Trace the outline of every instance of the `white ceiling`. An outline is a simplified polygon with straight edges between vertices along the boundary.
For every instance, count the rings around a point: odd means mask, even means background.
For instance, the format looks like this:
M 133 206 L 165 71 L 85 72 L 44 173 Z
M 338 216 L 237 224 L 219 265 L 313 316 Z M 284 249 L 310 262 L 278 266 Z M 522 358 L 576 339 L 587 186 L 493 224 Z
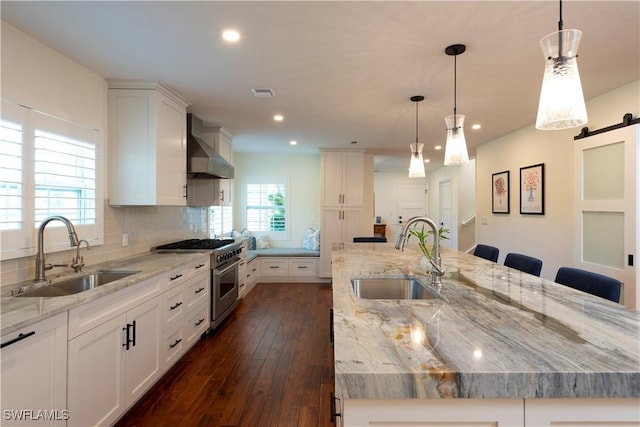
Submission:
M 419 106 L 419 139 L 432 168 L 442 165 L 443 152 L 432 148 L 446 140 L 444 117 L 453 113 L 453 58 L 443 53 L 446 45 L 464 43 L 468 50 L 457 58 L 457 113 L 466 115 L 465 132 L 472 156 L 476 146 L 534 123 L 544 62 L 537 42 L 546 34 L 557 31 L 558 1 L 351 1 L 257 1 L 102 1 L 1 1 L 1 18 L 106 78 L 158 81 L 176 90 L 192 104 L 188 110 L 203 118 L 207 125 L 226 127 L 233 135 L 236 152 L 309 153 L 321 148 L 362 148 L 376 154 L 376 170 L 403 172 L 408 168 L 409 144 L 415 142 L 415 104 L 408 99 L 414 95 L 426 96 Z M 563 1 L 563 27 L 583 30 L 578 61 L 586 100 L 640 78 L 640 1 Z M 219 36 L 228 26 L 240 30 L 243 39 L 236 45 L 225 44 Z M 276 98 L 255 98 L 250 88 L 273 88 Z M 280 112 L 286 120 L 276 124 L 271 118 Z M 481 123 L 482 130 L 471 130 L 472 123 Z M 291 139 L 299 141 L 296 147 L 288 146 Z

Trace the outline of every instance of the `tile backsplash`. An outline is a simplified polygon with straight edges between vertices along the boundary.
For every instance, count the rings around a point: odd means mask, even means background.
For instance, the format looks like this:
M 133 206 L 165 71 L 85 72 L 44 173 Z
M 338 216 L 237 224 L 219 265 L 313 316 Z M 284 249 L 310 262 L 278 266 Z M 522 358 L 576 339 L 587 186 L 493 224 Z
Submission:
M 145 253 L 155 246 L 173 241 L 190 238 L 208 238 L 208 208 L 154 206 L 148 207 L 109 207 L 105 200 L 104 231 L 104 245 L 92 246 L 88 251 L 83 244 L 81 251 L 86 267 L 103 262 Z M 2 261 L 0 265 L 0 286 L 6 286 L 35 277 L 35 256 Z M 70 263 L 76 252 L 76 247 L 67 251 L 46 254 L 46 263 Z M 70 268 L 59 267 L 47 272 L 47 276 L 70 272 Z M 124 233 L 128 234 L 128 246 L 122 247 Z

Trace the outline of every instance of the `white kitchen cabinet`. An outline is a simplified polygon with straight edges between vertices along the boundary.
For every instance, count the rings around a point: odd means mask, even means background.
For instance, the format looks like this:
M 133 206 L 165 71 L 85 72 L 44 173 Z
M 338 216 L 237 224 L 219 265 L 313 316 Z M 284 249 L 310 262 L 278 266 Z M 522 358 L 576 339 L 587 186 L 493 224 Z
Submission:
M 363 221 L 363 209 L 330 207 L 328 208 L 321 208 L 321 225 L 320 265 L 318 273 L 319 277 L 331 277 L 331 252 L 333 243 L 353 243 L 353 237 L 370 235 L 370 222 Z
M 373 221 L 373 159 L 371 155 L 367 155 L 360 151 L 329 151 L 321 152 L 321 230 L 320 259 L 317 269 L 317 276 L 322 277 L 331 277 L 331 249 L 333 243 L 352 243 L 353 237 L 371 235 L 371 225 Z
M 323 151 L 321 154 L 321 205 L 327 207 L 333 206 L 348 207 L 358 207 L 363 205 L 364 200 L 365 160 L 363 152 L 334 151 Z
M 108 110 L 109 137 L 108 146 L 108 178 L 109 204 L 113 206 L 124 205 L 156 205 L 183 206 L 187 204 L 186 193 L 187 189 L 186 152 L 186 108 L 189 103 L 179 95 L 168 88 L 156 83 L 109 81 Z
M 225 179 L 217 178 L 213 179 L 205 178 L 190 178 L 188 181 L 188 204 L 191 206 L 232 206 L 233 179 Z M 233 152 L 232 135 L 223 128 L 204 128 L 202 136 L 205 142 L 211 147 L 223 158 L 233 165 Z
M 152 278 L 102 298 L 81 305 L 69 311 L 68 374 L 68 406 L 70 413 L 69 426 L 88 426 L 113 423 L 147 390 L 157 381 L 162 373 L 161 348 L 163 317 L 161 287 L 161 278 Z
M 64 426 L 68 415 L 66 394 L 67 384 L 67 313 L 63 312 L 55 316 L 1 337 L 2 349 L 0 350 L 1 390 L 2 425 L 7 426 L 33 425 Z M 48 419 L 37 418 L 39 411 L 48 411 Z M 23 421 L 16 421 L 19 417 Z
M 112 424 L 155 383 L 162 373 L 160 354 L 162 315 L 162 296 L 158 296 L 131 309 L 70 340 L 68 351 L 68 373 L 69 385 L 68 392 L 70 417 L 68 426 L 87 426 Z M 127 301 L 126 295 L 120 295 L 121 302 Z

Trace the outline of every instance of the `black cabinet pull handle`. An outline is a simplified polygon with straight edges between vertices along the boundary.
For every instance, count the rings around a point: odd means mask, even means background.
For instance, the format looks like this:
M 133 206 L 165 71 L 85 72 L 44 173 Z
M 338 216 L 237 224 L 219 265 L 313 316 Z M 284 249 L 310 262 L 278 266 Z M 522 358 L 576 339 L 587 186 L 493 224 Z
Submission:
M 182 340 L 183 339 L 179 339 L 177 340 L 172 344 L 170 344 L 170 348 L 172 349 L 178 345 Z
M 332 343 L 333 345 L 334 339 L 334 323 L 333 308 L 331 308 L 330 311 L 330 326 L 329 324 L 330 343 Z
M 206 288 L 202 287 L 200 288 L 195 291 L 195 294 L 198 294 Z
M 273 269 L 279 269 L 279 266 L 271 266 L 268 268 Z
M 8 341 L 4 343 L 0 344 L 0 348 L 3 348 L 27 338 L 33 335 L 35 335 L 35 331 L 32 331 L 25 334 L 21 333 L 15 338 Z
M 136 323 L 135 319 L 132 323 L 133 333 L 132 346 L 134 346 L 135 348 L 136 342 Z
M 199 320 L 195 323 L 195 326 L 198 326 L 203 323 L 205 319 L 203 318 Z
M 183 274 L 177 274 L 177 275 L 170 278 L 171 281 L 175 280 L 183 276 L 181 275 Z
M 173 310 L 177 308 L 184 303 L 181 302 L 179 302 L 174 305 L 170 307 L 170 310 Z
M 126 350 L 129 350 L 130 336 L 130 324 L 127 324 L 126 327 L 123 327 L 123 331 L 126 331 L 125 336 L 125 343 L 123 344 L 123 348 L 124 346 Z
M 197 266 L 196 264 L 195 269 L 199 269 L 203 267 L 205 264 L 200 264 L 198 265 Z

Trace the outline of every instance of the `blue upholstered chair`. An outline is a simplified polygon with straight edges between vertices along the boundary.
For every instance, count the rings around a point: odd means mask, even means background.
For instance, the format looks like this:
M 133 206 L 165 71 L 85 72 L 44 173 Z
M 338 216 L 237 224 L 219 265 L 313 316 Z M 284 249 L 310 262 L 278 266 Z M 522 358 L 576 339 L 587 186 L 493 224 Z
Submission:
M 620 299 L 621 287 L 621 282 L 614 278 L 600 274 L 576 268 L 568 267 L 560 267 L 556 275 L 555 282 L 603 298 L 610 300 L 614 302 L 618 303 Z
M 508 253 L 504 261 L 504 265 L 539 277 L 541 272 L 542 264 L 542 260 L 529 256 L 521 254 L 515 253 Z
M 487 245 L 481 244 L 477 244 L 475 249 L 473 255 L 479 257 L 495 262 L 497 262 L 499 254 L 499 249 L 495 247 Z

